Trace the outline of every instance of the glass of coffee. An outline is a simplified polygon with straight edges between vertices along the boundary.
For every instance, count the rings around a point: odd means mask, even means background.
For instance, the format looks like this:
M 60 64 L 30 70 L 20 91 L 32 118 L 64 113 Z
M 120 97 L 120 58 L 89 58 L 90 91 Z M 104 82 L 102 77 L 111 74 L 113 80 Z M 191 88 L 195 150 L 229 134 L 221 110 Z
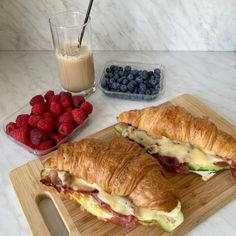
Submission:
M 91 45 L 91 21 L 90 17 L 85 25 L 84 21 L 85 17 L 85 13 L 77 11 L 67 11 L 56 14 L 49 19 L 53 42 L 59 74 L 60 82 L 63 88 L 71 92 L 79 93 L 83 95 L 87 95 L 93 93 L 95 89 L 94 67 L 93 56 Z M 83 35 L 81 43 L 81 34 Z

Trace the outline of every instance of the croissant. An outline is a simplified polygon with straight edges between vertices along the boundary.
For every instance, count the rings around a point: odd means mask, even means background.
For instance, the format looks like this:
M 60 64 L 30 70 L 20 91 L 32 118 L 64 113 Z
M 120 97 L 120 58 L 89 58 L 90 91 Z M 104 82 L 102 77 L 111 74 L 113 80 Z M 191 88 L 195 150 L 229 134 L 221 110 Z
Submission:
M 163 175 L 162 168 L 158 162 L 149 155 L 135 143 L 118 137 L 107 145 L 103 142 L 96 139 L 84 139 L 78 142 L 61 145 L 46 165 L 49 165 L 55 169 L 67 171 L 71 174 L 79 178 L 81 178 L 91 183 L 97 183 L 102 189 L 111 194 L 121 196 L 128 196 L 134 203 L 137 207 L 145 207 L 155 209 L 155 210 L 170 211 L 176 207 L 178 201 L 172 185 L 167 181 Z M 145 194 L 139 194 L 143 192 Z
M 169 104 L 165 104 L 155 107 L 149 107 L 144 109 L 138 110 L 133 110 L 121 113 L 118 117 L 118 122 L 123 122 L 129 124 L 138 129 L 146 131 L 148 135 L 153 137 L 164 136 L 169 138 L 173 140 L 177 140 L 192 144 L 206 150 L 213 151 L 217 155 L 227 159 L 236 160 L 236 139 L 224 132 L 217 129 L 216 125 L 210 121 L 206 119 L 193 116 L 184 109 L 180 107 Z
M 90 138 L 84 139 L 78 142 L 62 144 L 58 149 L 45 163 L 45 170 L 51 170 L 64 171 L 72 176 L 82 180 L 94 187 L 93 183 L 99 186 L 98 191 L 104 192 L 110 196 L 118 196 L 128 200 L 133 205 L 135 209 L 148 209 L 154 212 L 164 212 L 168 213 L 176 210 L 180 203 L 173 187 L 169 181 L 164 177 L 163 170 L 159 163 L 150 155 L 145 152 L 139 145 L 122 137 L 118 137 L 108 142 L 106 142 L 96 139 Z M 57 184 L 52 183 L 48 184 L 48 172 L 41 182 L 50 186 L 54 186 L 57 190 L 61 191 L 61 183 Z M 94 191 L 89 192 L 94 196 Z M 87 194 L 89 189 L 86 189 Z

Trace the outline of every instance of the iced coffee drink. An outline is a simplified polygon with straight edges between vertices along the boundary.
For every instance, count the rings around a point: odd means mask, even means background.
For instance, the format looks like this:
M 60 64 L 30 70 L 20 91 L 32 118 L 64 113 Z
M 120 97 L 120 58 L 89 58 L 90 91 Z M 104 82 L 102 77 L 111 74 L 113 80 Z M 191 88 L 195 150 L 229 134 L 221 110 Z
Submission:
M 80 92 L 86 90 L 90 88 L 94 85 L 94 72 L 93 55 L 91 49 L 86 44 L 82 45 L 78 48 L 78 44 L 74 43 L 67 43 L 69 44 L 60 45 L 56 50 L 56 58 L 58 66 L 59 72 L 59 76 L 61 84 L 63 88 L 72 92 Z

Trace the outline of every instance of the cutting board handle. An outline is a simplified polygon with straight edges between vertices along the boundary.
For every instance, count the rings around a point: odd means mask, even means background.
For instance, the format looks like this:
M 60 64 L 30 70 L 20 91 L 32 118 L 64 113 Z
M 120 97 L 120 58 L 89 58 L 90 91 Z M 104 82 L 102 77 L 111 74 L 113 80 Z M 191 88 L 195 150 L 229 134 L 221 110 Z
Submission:
M 35 202 L 36 206 L 37 204 L 37 209 L 40 213 L 42 219 L 44 222 L 44 220 L 40 211 L 39 206 L 40 201 L 41 201 L 46 198 L 50 199 L 54 205 L 59 214 L 59 215 L 64 223 L 65 226 L 69 234 L 69 236 L 79 236 L 81 235 L 76 226 L 72 220 L 66 208 L 57 193 L 49 192 L 50 191 L 45 191 L 41 192 L 41 190 L 37 195 L 36 193 Z M 45 225 L 45 222 L 44 223 Z

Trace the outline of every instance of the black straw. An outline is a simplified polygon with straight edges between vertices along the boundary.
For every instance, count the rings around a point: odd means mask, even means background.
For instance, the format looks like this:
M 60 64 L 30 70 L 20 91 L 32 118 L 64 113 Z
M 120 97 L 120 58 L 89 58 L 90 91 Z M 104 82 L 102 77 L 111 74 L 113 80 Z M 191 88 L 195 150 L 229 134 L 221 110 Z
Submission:
M 79 39 L 79 43 L 78 48 L 81 46 L 85 30 L 86 26 L 86 24 L 88 21 L 90 14 L 93 2 L 93 0 L 90 0 L 87 10 L 84 22 L 83 28 L 80 35 Z

